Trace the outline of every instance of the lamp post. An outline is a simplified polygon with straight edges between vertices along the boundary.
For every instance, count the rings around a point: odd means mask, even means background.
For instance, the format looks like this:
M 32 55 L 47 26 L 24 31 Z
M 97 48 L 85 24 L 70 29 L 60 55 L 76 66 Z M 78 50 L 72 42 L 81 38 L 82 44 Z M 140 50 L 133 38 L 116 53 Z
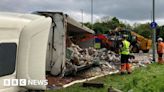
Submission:
M 91 0 L 91 28 L 93 31 L 93 0 Z
M 153 35 L 152 39 L 153 43 L 153 57 L 152 57 L 154 62 L 156 62 L 156 28 L 153 28 Z M 153 5 L 153 22 L 155 22 L 155 0 L 152 0 L 152 5 L 153 3 L 152 7 Z
M 81 16 L 82 28 L 83 26 L 83 9 L 81 9 Z

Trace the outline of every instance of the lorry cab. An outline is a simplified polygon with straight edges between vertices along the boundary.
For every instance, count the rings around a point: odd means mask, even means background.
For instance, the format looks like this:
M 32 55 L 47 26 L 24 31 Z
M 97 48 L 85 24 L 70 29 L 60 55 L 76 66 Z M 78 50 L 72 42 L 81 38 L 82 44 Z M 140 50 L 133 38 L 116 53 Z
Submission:
M 13 86 L 9 86 L 11 85 L 6 86 L 4 85 L 5 83 L 4 79 L 10 80 L 7 82 L 11 82 L 8 84 L 12 84 L 12 80 L 15 79 L 28 79 L 26 80 L 34 79 L 45 80 L 45 72 L 43 72 L 45 69 L 46 52 L 47 46 L 48 37 L 51 24 L 51 18 L 47 18 L 43 16 L 34 15 L 30 14 L 23 14 L 11 13 L 1 12 L 0 15 L 0 92 L 17 92 L 22 88 L 28 88 L 32 89 L 36 87 L 32 87 L 29 85 L 23 87 Z M 46 89 L 46 87 L 44 86 L 37 86 L 38 89 Z
M 60 74 L 64 74 L 66 70 L 65 61 L 66 63 L 66 37 L 69 36 L 74 36 L 79 35 L 77 37 L 83 34 L 93 34 L 95 33 L 91 30 L 85 27 L 81 26 L 81 24 L 77 22 L 65 14 L 57 12 L 35 12 L 35 14 L 23 14 L 15 13 L 1 12 L 0 15 L 0 92 L 16 92 L 30 90 L 46 90 L 47 88 L 47 80 L 43 83 L 39 82 L 41 80 L 46 80 L 46 75 L 47 77 L 46 72 L 50 72 L 51 74 L 56 76 Z M 89 43 L 93 43 L 93 41 L 89 41 L 89 42 L 82 44 L 81 42 L 77 43 L 82 47 L 86 48 L 89 47 Z M 35 84 L 38 79 L 39 84 L 40 85 L 31 85 L 27 83 L 31 80 L 34 80 Z M 25 85 L 21 85 L 21 80 L 26 80 Z M 7 85 L 3 85 L 6 84 L 7 82 Z

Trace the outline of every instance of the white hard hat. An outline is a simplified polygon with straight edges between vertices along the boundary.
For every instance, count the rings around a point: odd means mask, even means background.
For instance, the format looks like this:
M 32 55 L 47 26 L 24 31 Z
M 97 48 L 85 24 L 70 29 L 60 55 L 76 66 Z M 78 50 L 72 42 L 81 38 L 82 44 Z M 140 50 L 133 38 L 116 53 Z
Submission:
M 129 36 L 125 34 L 122 35 L 123 38 L 127 38 Z
M 163 41 L 163 39 L 161 37 L 156 40 L 160 41 Z

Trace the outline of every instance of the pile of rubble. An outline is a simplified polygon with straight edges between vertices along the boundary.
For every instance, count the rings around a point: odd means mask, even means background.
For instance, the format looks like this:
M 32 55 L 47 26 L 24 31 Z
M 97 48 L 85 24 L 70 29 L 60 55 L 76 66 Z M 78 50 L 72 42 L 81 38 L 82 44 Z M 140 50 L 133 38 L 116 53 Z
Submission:
M 53 82 L 49 84 L 52 88 L 61 87 L 62 87 L 67 84 L 67 85 L 71 85 L 74 82 L 78 81 L 77 84 L 79 81 L 80 80 L 87 80 L 94 77 L 102 75 L 106 75 L 114 73 L 118 73 L 120 69 L 120 55 L 113 52 L 104 48 L 102 49 L 97 50 L 91 47 L 89 48 L 83 49 L 78 46 L 79 45 L 72 44 L 71 46 L 67 47 L 66 52 L 66 70 L 71 71 L 69 70 L 74 70 L 74 71 L 76 74 L 76 76 L 62 77 L 56 77 L 50 76 L 49 79 L 50 80 Z M 152 60 L 150 55 L 149 54 L 145 55 L 134 54 L 135 58 L 130 58 L 129 61 L 131 62 L 132 68 L 133 69 L 139 67 L 146 67 L 146 65 L 151 63 Z M 79 71 L 81 72 L 76 72 L 78 67 L 84 66 L 88 66 L 91 65 L 95 65 L 93 66 L 89 66 L 91 67 L 85 70 Z M 61 81 L 56 81 L 59 80 Z
M 87 62 L 87 64 L 91 62 L 100 61 L 104 61 L 115 62 L 120 61 L 120 57 L 117 53 L 116 55 L 115 53 L 104 48 L 99 50 L 93 49 L 95 48 L 90 47 L 86 49 L 81 49 L 78 45 L 74 45 L 68 48 L 67 49 L 67 53 L 68 51 L 67 55 L 67 59 L 68 61 L 70 60 L 73 64 L 78 65 L 86 64 Z M 70 54 L 71 52 L 71 56 Z
M 97 50 L 91 47 L 84 49 L 80 48 L 78 45 L 72 44 L 71 46 L 67 47 L 66 52 L 66 69 L 67 71 L 71 71 L 71 73 L 76 72 L 76 74 L 76 76 L 65 76 L 61 77 L 47 76 L 48 80 L 50 80 L 49 87 L 50 89 L 63 87 L 65 85 L 74 82 L 78 80 L 83 80 L 100 75 L 107 74 L 111 72 L 114 72 L 119 70 L 120 60 L 120 55 L 116 54 L 115 53 L 104 48 L 102 49 Z M 78 67 L 82 67 L 80 66 L 89 66 L 91 67 L 90 68 L 83 70 L 79 72 L 77 72 L 76 71 Z M 73 72 L 70 70 L 74 70 Z M 90 66 L 91 64 L 93 66 Z
M 134 54 L 135 58 L 131 63 L 132 63 L 132 69 L 139 67 L 146 67 L 147 65 L 152 63 L 152 56 L 148 53 L 144 54 L 146 53 L 142 53 L 138 54 Z
M 112 72 L 119 71 L 120 67 L 120 55 L 113 52 L 104 48 L 97 50 L 91 47 L 84 49 L 80 48 L 78 45 L 72 44 L 71 46 L 67 48 L 67 59 L 66 66 L 68 71 L 68 69 L 72 69 L 77 70 L 75 69 L 79 66 L 86 66 L 92 64 L 98 65 L 98 67 L 93 67 L 90 69 L 89 69 L 82 73 L 80 73 L 81 76 L 86 77 L 90 77 L 102 74 L 106 74 Z M 150 56 L 139 56 L 139 54 L 135 54 L 131 56 L 136 56 L 136 58 L 131 58 L 130 57 L 129 62 L 131 62 L 132 68 L 133 69 L 137 67 L 142 67 L 140 66 L 146 67 L 146 65 L 151 63 L 152 60 L 151 60 Z
M 116 54 L 113 52 L 104 48 L 102 49 L 97 50 L 91 47 L 84 49 L 80 48 L 78 45 L 72 44 L 71 46 L 67 48 L 66 53 L 66 59 L 67 57 L 66 65 L 67 69 L 76 68 L 78 66 L 83 66 L 87 65 L 86 66 L 90 64 L 94 64 L 100 66 L 96 69 L 100 68 L 101 68 L 101 70 L 105 69 L 105 67 L 108 67 L 107 71 L 114 70 L 118 69 L 118 66 L 120 62 L 120 55 Z M 96 71 L 100 72 L 100 69 Z

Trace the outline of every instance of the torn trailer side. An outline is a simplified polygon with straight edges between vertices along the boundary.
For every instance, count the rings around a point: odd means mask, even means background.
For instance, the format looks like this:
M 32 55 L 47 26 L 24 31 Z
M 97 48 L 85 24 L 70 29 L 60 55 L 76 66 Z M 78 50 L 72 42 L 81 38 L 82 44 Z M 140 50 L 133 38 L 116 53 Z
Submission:
M 1 61 L 0 74 L 0 92 L 17 92 L 21 90 L 21 92 L 23 92 L 27 90 L 46 90 L 47 86 L 46 76 L 46 71 L 50 72 L 53 75 L 64 75 L 66 70 L 69 69 L 66 65 L 68 59 L 66 57 L 67 42 L 67 38 L 71 39 L 76 45 L 74 44 L 77 48 L 79 42 L 78 38 L 85 34 L 94 34 L 94 32 L 77 22 L 65 14 L 56 12 L 35 12 L 35 14 L 24 14 L 16 13 L 0 12 L 0 44 L 1 56 L 0 58 L 2 62 Z M 5 86 L 3 85 L 4 81 L 4 79 L 17 80 L 21 79 L 25 79 L 26 81 L 35 80 L 40 81 L 36 83 L 40 83 L 42 80 L 42 84 L 35 85 L 31 85 L 19 86 L 21 85 L 13 86 Z M 84 48 L 91 47 L 92 47 L 92 44 L 87 44 Z M 83 48 L 80 44 L 79 47 Z M 11 51 L 10 55 L 7 54 Z M 81 66 L 82 68 L 82 64 L 77 66 Z M 87 63 L 86 66 L 89 64 L 91 63 Z M 91 39 L 91 43 L 93 42 Z
M 51 73 L 53 75 L 63 75 L 61 76 L 67 75 L 74 72 L 71 71 L 77 72 L 82 69 L 93 66 L 92 65 L 92 63 L 88 64 L 77 65 L 73 62 L 70 60 L 73 60 L 69 58 L 67 54 L 72 54 L 67 52 L 68 51 L 67 47 L 68 48 L 72 47 L 69 45 L 73 44 L 79 46 L 79 48 L 83 48 L 81 49 L 92 47 L 94 46 L 94 39 L 91 39 L 84 42 L 85 41 L 81 42 L 80 40 L 85 37 L 84 36 L 88 34 L 90 35 L 94 35 L 94 31 L 93 31 L 79 23 L 67 15 L 62 13 L 56 12 L 34 12 L 37 14 L 52 18 L 52 23 L 50 32 L 49 37 L 47 53 L 46 66 L 46 71 Z M 67 67 L 67 65 L 70 66 L 70 62 L 72 67 Z M 74 52 L 74 50 L 72 50 L 70 51 Z M 67 63 L 68 61 L 69 65 Z M 79 60 L 78 62 L 80 62 Z

